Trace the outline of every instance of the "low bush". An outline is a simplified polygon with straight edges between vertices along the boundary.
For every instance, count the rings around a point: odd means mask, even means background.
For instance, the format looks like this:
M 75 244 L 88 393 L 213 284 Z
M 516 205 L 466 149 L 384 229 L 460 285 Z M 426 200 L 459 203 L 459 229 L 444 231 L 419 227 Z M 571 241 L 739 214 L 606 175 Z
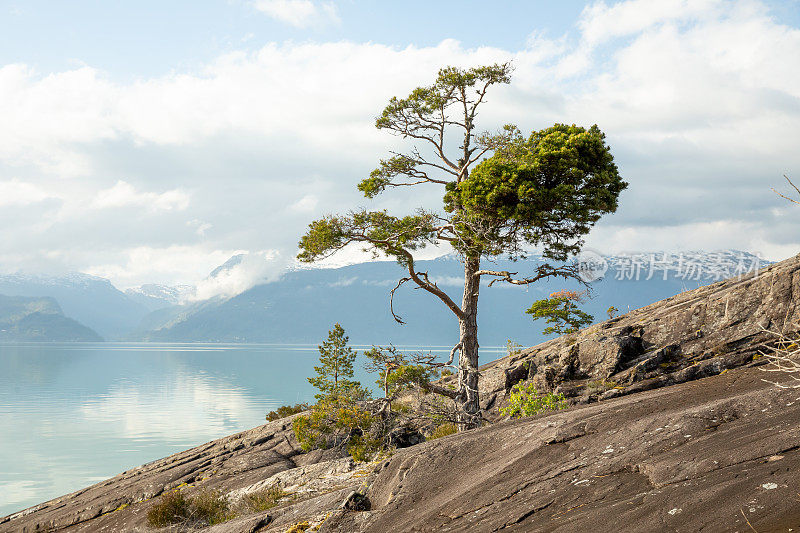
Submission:
M 200 492 L 194 497 L 188 498 L 180 491 L 174 491 L 163 494 L 157 503 L 152 506 L 147 514 L 147 521 L 150 526 L 158 528 L 185 522 L 195 522 L 205 525 L 217 524 L 233 518 L 227 499 L 219 491 L 206 490 Z
M 190 500 L 185 497 L 182 492 L 178 491 L 164 493 L 160 498 L 158 502 L 151 507 L 147 514 L 147 521 L 150 526 L 158 528 L 185 521 L 191 517 Z
M 353 399 L 345 397 L 325 398 L 312 407 L 310 414 L 297 417 L 293 423 L 293 430 L 302 448 L 306 451 L 317 448 L 327 448 L 345 443 L 350 444 L 354 437 L 367 433 L 373 424 L 373 415 Z
M 299 403 L 293 406 L 286 405 L 278 407 L 279 408 L 266 414 L 266 420 L 269 422 L 281 419 L 308 410 L 309 407 L 307 403 Z
M 251 512 L 265 511 L 274 507 L 278 504 L 280 500 L 288 495 L 278 483 L 268 488 L 246 494 L 243 498 L 243 502 L 246 508 Z
M 368 462 L 379 452 L 384 448 L 383 443 L 381 440 L 373 438 L 368 435 L 355 435 L 349 439 L 348 452 L 354 461 L 359 462 Z
M 444 423 L 437 426 L 431 433 L 427 438 L 427 440 L 433 440 L 453 434 L 457 432 L 457 428 L 455 424 L 451 423 Z
M 604 380 L 598 379 L 587 382 L 586 387 L 591 391 L 600 392 L 619 387 L 619 385 L 616 381 L 610 380 Z
M 204 524 L 212 525 L 220 523 L 233 518 L 227 498 L 219 492 L 214 490 L 203 490 L 190 500 L 190 506 L 193 512 L 193 518 Z
M 540 394 L 532 383 L 524 384 L 523 382 L 519 382 L 512 387 L 508 401 L 508 406 L 501 409 L 501 415 L 513 418 L 517 418 L 525 416 L 530 416 L 544 412 L 561 410 L 568 407 L 565 396 L 560 393 L 556 394 L 554 393 Z

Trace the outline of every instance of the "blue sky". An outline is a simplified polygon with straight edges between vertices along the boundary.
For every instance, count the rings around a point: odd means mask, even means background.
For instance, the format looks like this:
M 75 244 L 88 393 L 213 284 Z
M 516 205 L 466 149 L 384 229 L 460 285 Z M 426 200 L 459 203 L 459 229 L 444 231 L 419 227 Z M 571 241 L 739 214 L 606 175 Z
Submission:
M 82 271 L 110 278 L 122 288 L 148 282 L 195 283 L 234 253 L 251 252 L 251 269 L 229 282 L 238 290 L 258 279 L 273 277 L 292 260 L 300 234 L 314 217 L 362 205 L 401 213 L 419 204 L 434 208 L 441 200 L 437 190 L 398 194 L 368 202 L 354 188 L 388 150 L 403 148 L 401 141 L 374 129 L 372 121 L 389 99 L 431 81 L 442 65 L 470 66 L 511 59 L 516 68 L 512 84 L 491 94 L 478 126 L 489 131 L 512 121 L 528 132 L 559 122 L 601 126 L 623 175 L 631 184 L 620 200 L 619 212 L 603 220 L 589 238 L 589 245 L 602 252 L 739 248 L 780 260 L 800 251 L 799 212 L 769 189 L 784 188 L 783 174 L 800 178 L 797 139 L 800 109 L 800 4 L 797 0 L 635 0 L 596 2 L 403 2 L 300 0 L 2 2 L 0 6 L 0 236 L 0 271 Z
M 0 64 L 22 62 L 43 71 L 59 71 L 82 63 L 101 69 L 115 79 L 126 79 L 196 69 L 221 54 L 244 49 L 255 50 L 270 42 L 339 41 L 373 42 L 398 46 L 434 46 L 446 38 L 458 40 L 466 47 L 492 46 L 510 50 L 523 49 L 531 33 L 541 32 L 550 37 L 575 36 L 575 26 L 587 1 L 505 0 L 501 2 L 474 1 L 435 1 L 407 0 L 401 3 L 380 1 L 343 1 L 334 3 L 337 18 L 299 27 L 265 15 L 247 0 L 207 1 L 188 0 L 156 1 L 149 0 L 131 1 L 109 0 L 58 2 L 39 0 L 11 1 L 3 0 L 0 21 Z M 773 17 L 796 28 L 800 19 L 800 2 L 796 0 L 764 2 Z
M 177 70 L 198 68 L 220 54 L 243 49 L 255 50 L 270 42 L 339 41 L 374 42 L 399 46 L 432 46 L 447 38 L 457 39 L 467 47 L 494 46 L 513 50 L 523 48 L 532 28 L 540 28 L 554 36 L 562 35 L 573 26 L 585 4 L 578 1 L 505 1 L 501 2 L 471 1 L 462 2 L 452 1 L 430 2 L 415 0 L 400 3 L 376 1 L 359 2 L 351 1 L 335 2 L 337 18 L 298 27 L 266 15 L 246 0 L 212 1 L 183 0 L 163 1 L 88 1 L 60 2 L 27 0 L 2 2 L 3 11 L 0 23 L 0 63 L 23 62 L 44 70 L 60 70 L 84 63 L 100 68 L 117 78 L 158 75 Z

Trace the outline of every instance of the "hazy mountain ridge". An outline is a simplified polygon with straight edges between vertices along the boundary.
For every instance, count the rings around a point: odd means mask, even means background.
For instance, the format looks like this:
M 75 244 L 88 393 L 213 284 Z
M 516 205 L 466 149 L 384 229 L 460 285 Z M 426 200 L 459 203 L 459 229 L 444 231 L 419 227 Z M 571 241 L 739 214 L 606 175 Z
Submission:
M 388 295 L 404 272 L 394 261 L 377 261 L 325 268 L 311 268 L 307 265 L 290 265 L 276 281 L 262 282 L 234 296 L 219 296 L 194 302 L 196 288 L 188 285 L 172 286 L 154 283 L 119 291 L 106 279 L 80 273 L 52 276 L 16 274 L 0 275 L 0 294 L 38 298 L 54 298 L 65 316 L 87 326 L 105 338 L 170 342 L 280 342 L 314 343 L 323 337 L 334 322 L 341 322 L 356 343 L 447 345 L 455 342 L 456 326 L 452 315 L 434 297 L 407 284 L 395 294 L 395 310 L 407 324 L 403 326 L 394 321 L 389 310 Z M 767 263 L 746 252 L 684 252 L 679 254 L 643 253 L 603 256 L 587 251 L 590 260 L 599 263 L 605 280 L 590 284 L 594 296 L 584 307 L 600 321 L 610 305 L 624 312 Z M 524 311 L 533 301 L 563 288 L 580 289 L 579 284 L 553 281 L 520 287 L 500 283 L 481 289 L 481 343 L 487 346 L 504 344 L 507 338 L 523 343 L 540 343 L 542 326 L 531 321 Z M 461 298 L 463 271 L 456 255 L 452 254 L 417 263 L 418 269 L 424 271 L 458 302 Z M 208 274 L 211 281 L 229 276 L 246 261 L 249 268 L 266 259 L 237 254 Z M 525 274 L 532 271 L 543 258 L 534 254 L 524 260 L 485 262 L 483 266 Z
M 97 342 L 103 340 L 96 332 L 74 320 L 65 316 L 55 299 L 48 297 L 39 298 L 14 296 L 8 296 L 0 294 L 0 341 L 10 342 L 55 341 L 67 342 L 72 341 Z
M 109 280 L 81 273 L 71 273 L 57 276 L 14 274 L 0 275 L 0 294 L 16 296 L 41 298 L 46 297 L 54 298 L 58 303 L 65 316 L 89 327 L 106 339 L 117 339 L 132 331 L 151 310 L 115 288 Z
M 347 330 L 353 342 L 386 344 L 443 345 L 452 344 L 458 328 L 449 311 L 430 295 L 408 285 L 397 291 L 393 307 L 407 324 L 401 326 L 391 317 L 388 295 L 404 272 L 395 262 L 382 261 L 356 264 L 338 268 L 289 270 L 276 282 L 258 285 L 231 298 L 206 301 L 159 312 L 162 316 L 149 315 L 130 339 L 167 342 L 288 342 L 313 343 L 322 338 L 334 322 L 340 322 Z M 612 305 L 625 312 L 732 275 L 738 269 L 769 263 L 745 252 L 727 251 L 710 253 L 694 252 L 668 255 L 639 253 L 601 257 L 607 269 L 603 280 L 589 284 L 594 296 L 584 307 L 599 321 L 606 317 L 606 310 Z M 496 284 L 490 288 L 482 286 L 479 314 L 482 345 L 503 345 L 508 338 L 525 345 L 543 341 L 542 325 L 535 323 L 523 312 L 532 302 L 562 288 L 582 289 L 578 283 L 553 280 L 524 287 Z M 418 270 L 425 271 L 456 301 L 460 301 L 463 275 L 461 264 L 453 254 L 417 263 Z M 532 254 L 527 260 L 486 263 L 493 268 L 530 273 L 542 259 Z

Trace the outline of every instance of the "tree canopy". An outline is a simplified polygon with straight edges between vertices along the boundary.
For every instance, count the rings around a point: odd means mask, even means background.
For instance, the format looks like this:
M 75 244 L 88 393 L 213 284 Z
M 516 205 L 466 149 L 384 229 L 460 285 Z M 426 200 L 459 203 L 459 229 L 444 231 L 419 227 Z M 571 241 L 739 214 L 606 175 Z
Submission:
M 563 261 L 580 250 L 582 239 L 603 214 L 616 211 L 618 195 L 627 185 L 620 177 L 603 134 L 595 124 L 588 129 L 573 125 L 558 124 L 533 133 L 526 140 L 516 128 L 507 127 L 508 134 L 493 156 L 479 164 L 464 182 L 448 184 L 444 198 L 445 210 L 453 215 L 453 222 L 462 238 L 454 243 L 463 254 L 478 253 L 487 256 L 506 254 L 516 257 L 528 246 L 539 247 L 546 258 Z

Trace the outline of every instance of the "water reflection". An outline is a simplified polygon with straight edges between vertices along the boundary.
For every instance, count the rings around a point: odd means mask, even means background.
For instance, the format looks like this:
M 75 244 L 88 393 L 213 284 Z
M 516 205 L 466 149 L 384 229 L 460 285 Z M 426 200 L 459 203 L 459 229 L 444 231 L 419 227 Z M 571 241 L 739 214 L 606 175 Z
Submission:
M 315 345 L 233 345 L 187 344 L 40 344 L 0 345 L 0 517 L 107 478 L 122 471 L 195 445 L 262 424 L 266 412 L 280 405 L 312 400 L 314 392 L 306 380 L 319 356 Z M 359 368 L 356 376 L 366 384 L 375 380 Z M 499 350 L 486 350 L 483 360 L 495 359 Z M 450 351 L 446 346 L 432 350 L 443 355 Z
M 0 345 L 0 515 L 7 514 L 106 478 L 127 469 L 201 443 L 261 424 L 265 413 L 281 404 L 313 398 L 312 390 L 305 380 L 316 358 L 315 347 L 185 345 L 83 344 L 27 345 Z
M 127 439 L 156 439 L 181 445 L 196 443 L 201 436 L 212 438 L 238 428 L 244 428 L 256 421 L 260 422 L 264 417 L 265 400 L 251 398 L 244 388 L 232 385 L 201 372 L 193 373 L 190 369 L 178 368 L 168 379 L 161 381 L 138 382 L 128 379 L 121 380 L 113 385 L 107 394 L 84 401 L 78 408 L 85 423 L 102 426 L 105 430 Z

